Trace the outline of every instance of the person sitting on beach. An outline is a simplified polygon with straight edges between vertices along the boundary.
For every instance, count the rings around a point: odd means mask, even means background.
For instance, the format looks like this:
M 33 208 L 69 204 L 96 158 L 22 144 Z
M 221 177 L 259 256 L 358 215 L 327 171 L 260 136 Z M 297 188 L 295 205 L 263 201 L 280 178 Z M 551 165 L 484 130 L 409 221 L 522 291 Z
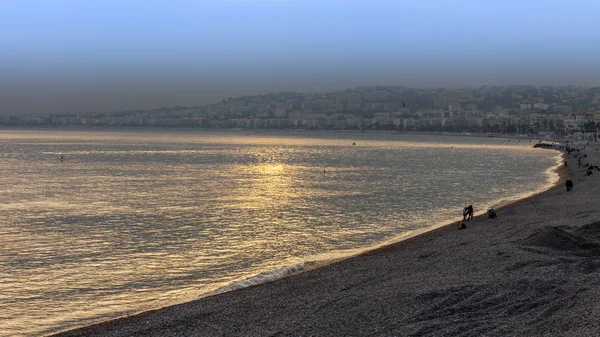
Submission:
M 473 217 L 473 212 L 474 214 L 473 207 L 474 206 L 470 205 L 467 208 L 467 213 L 468 215 L 467 220 L 471 220 Z
M 565 185 L 567 193 L 568 192 L 572 190 L 573 186 L 573 182 L 570 180 L 566 180 Z
M 490 208 L 487 212 L 488 218 L 496 218 L 497 216 L 496 211 L 492 208 Z
M 459 222 L 458 225 L 458 230 L 466 229 L 466 224 L 465 226 L 464 222 Z

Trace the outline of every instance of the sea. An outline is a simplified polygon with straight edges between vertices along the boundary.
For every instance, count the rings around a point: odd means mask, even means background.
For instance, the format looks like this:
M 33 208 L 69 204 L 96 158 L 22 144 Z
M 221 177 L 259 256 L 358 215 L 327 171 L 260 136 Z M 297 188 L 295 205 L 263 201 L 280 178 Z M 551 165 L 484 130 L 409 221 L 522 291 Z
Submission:
M 0 336 L 42 336 L 257 284 L 319 266 L 422 233 L 457 220 L 465 206 L 472 204 L 477 214 L 549 188 L 558 180 L 555 168 L 561 163 L 558 151 L 532 148 L 537 140 L 435 135 L 384 134 L 367 132 L 223 131 L 160 129 L 62 129 L 20 130 L 0 129 Z

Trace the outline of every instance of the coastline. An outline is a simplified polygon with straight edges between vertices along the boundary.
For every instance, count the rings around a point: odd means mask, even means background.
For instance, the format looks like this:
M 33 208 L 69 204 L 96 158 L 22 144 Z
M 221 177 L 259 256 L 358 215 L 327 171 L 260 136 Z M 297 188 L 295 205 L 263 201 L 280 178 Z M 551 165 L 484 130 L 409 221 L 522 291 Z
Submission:
M 502 213 L 505 210 L 513 207 L 517 207 L 519 203 L 528 201 L 528 199 L 540 196 L 549 191 L 557 188 L 561 188 L 566 180 L 569 176 L 567 171 L 563 165 L 557 166 L 552 170 L 558 175 L 558 178 L 554 184 L 541 191 L 532 193 L 523 198 L 510 201 L 507 203 L 494 208 L 498 213 Z M 399 241 L 389 243 L 373 249 L 369 250 L 355 256 L 369 255 L 375 253 L 381 250 L 393 249 L 397 246 L 409 240 L 417 239 L 423 235 L 428 235 L 437 231 L 447 230 L 447 228 L 456 226 L 457 220 L 451 220 L 445 222 L 440 226 L 426 231 Z M 487 219 L 487 214 L 484 212 L 474 216 L 473 221 L 479 221 Z M 563 162 L 566 155 L 563 151 Z M 468 221 L 467 223 L 472 221 Z
M 390 289 L 381 282 L 392 279 L 404 285 L 414 283 L 414 278 L 405 275 L 419 274 L 421 280 L 426 280 L 440 273 L 451 280 L 463 277 L 464 273 L 452 273 L 452 264 L 442 264 L 438 261 L 435 268 L 423 262 L 431 257 L 447 256 L 449 251 L 476 241 L 492 240 L 493 245 L 483 245 L 483 257 L 492 253 L 484 248 L 512 244 L 520 241 L 495 242 L 490 234 L 496 231 L 505 232 L 500 225 L 504 225 L 517 232 L 544 231 L 543 221 L 522 221 L 531 220 L 532 214 L 542 215 L 539 204 L 551 203 L 549 210 L 545 216 L 548 221 L 564 226 L 569 223 L 566 214 L 557 213 L 562 205 L 556 204 L 556 198 L 566 193 L 561 186 L 569 174 L 575 182 L 575 191 L 570 193 L 569 197 L 583 193 L 589 195 L 590 188 L 578 188 L 583 179 L 576 175 L 578 169 L 570 165 L 569 172 L 562 165 L 556 168 L 559 178 L 553 187 L 497 209 L 500 218 L 491 220 L 480 214 L 467 224 L 467 229 L 459 232 L 452 223 L 400 241 L 388 244 L 333 263 L 308 269 L 274 281 L 202 298 L 194 301 L 147 312 L 61 333 L 55 336 L 123 336 L 137 334 L 164 336 L 175 334 L 192 335 L 247 335 L 246 331 L 255 331 L 254 335 L 265 335 L 275 327 L 283 334 L 352 335 L 361 335 L 370 333 L 364 328 L 346 331 L 352 317 L 370 317 L 366 323 L 372 324 L 371 310 L 380 311 L 378 304 L 361 311 L 350 310 L 348 319 L 328 315 L 319 318 L 311 324 L 304 324 L 298 315 L 305 318 L 314 312 L 313 308 L 323 301 L 329 303 L 327 307 L 336 313 L 348 311 L 346 306 L 339 307 L 335 303 L 348 296 L 361 303 L 361 296 L 369 303 L 375 293 L 385 298 L 398 296 L 398 292 L 407 297 L 416 297 L 419 307 L 431 307 L 431 300 L 439 296 L 422 298 L 423 292 L 406 292 L 399 288 Z M 476 265 L 481 265 L 480 254 L 457 252 L 463 259 L 450 258 L 458 267 L 469 269 L 469 259 Z M 394 270 L 396 258 L 412 267 L 400 275 Z M 499 266 L 492 263 L 487 266 L 481 266 L 486 272 L 486 278 L 500 270 Z M 391 335 L 406 334 L 397 320 L 401 315 L 395 318 Z M 289 330 L 281 325 L 295 318 L 295 325 L 300 324 L 300 330 Z M 437 286 L 433 292 L 451 296 L 453 292 Z M 457 246 L 447 246 L 465 237 L 472 239 Z M 345 291 L 357 285 L 363 292 Z M 535 266 L 524 266 L 517 269 L 527 269 L 532 273 Z M 426 246 L 439 240 L 446 245 Z M 325 326 L 335 326 L 337 330 L 321 330 Z M 298 314 L 298 300 L 303 304 Z M 504 256 L 507 252 L 498 252 L 496 256 Z M 355 284 L 350 288 L 341 285 Z M 529 248 L 517 247 L 527 252 Z M 589 150 L 591 157 L 597 154 Z M 527 302 L 536 298 L 525 298 Z M 236 323 L 230 327 L 231 319 Z M 486 227 L 490 232 L 481 231 Z M 528 328 L 530 323 L 521 328 Z M 374 270 L 379 277 L 373 275 Z M 517 214 L 527 214 L 521 217 Z
M 342 257 L 325 261 L 322 263 L 316 263 L 314 266 L 306 267 L 302 270 L 283 276 L 287 277 L 324 267 L 331 264 L 344 260 L 371 254 L 376 253 L 380 250 L 392 249 L 397 246 L 409 240 L 417 239 L 419 236 L 426 235 L 433 232 L 442 230 L 447 227 L 455 226 L 461 217 L 458 217 L 454 219 L 442 221 L 433 226 L 426 229 L 417 230 L 413 232 L 392 238 L 382 243 L 362 249 L 357 253 L 345 255 Z M 568 177 L 568 172 L 562 164 L 558 164 L 550 169 L 552 173 L 558 175 L 555 182 L 538 191 L 525 194 L 522 198 L 511 199 L 504 203 L 493 207 L 496 211 L 501 212 L 506 208 L 516 206 L 521 202 L 525 201 L 530 198 L 543 194 L 550 190 L 557 188 L 562 187 Z M 487 218 L 487 211 L 483 210 L 475 213 L 473 221 Z M 551 149 L 561 153 L 562 162 L 566 161 L 566 153 L 558 149 Z M 209 296 L 217 295 L 221 292 L 207 294 L 201 298 Z M 265 283 L 253 285 L 251 286 L 258 286 Z

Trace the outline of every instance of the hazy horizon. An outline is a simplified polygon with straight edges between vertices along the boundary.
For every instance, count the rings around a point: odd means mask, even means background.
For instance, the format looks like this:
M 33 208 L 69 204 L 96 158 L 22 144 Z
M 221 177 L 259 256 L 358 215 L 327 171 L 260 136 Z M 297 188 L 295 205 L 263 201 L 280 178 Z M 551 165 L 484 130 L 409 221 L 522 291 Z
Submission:
M 319 92 L 371 85 L 404 85 L 412 87 L 477 87 L 483 85 L 529 84 L 534 85 L 600 85 L 600 46 L 593 43 L 600 39 L 600 27 L 594 15 L 600 12 L 600 4 L 590 0 L 560 1 L 470 1 L 425 0 L 418 3 L 366 0 L 334 1 L 293 0 L 289 1 L 208 1 L 180 0 L 176 1 L 56 0 L 7 0 L 0 3 L 0 27 L 4 33 L 0 38 L 0 115 L 51 112 L 94 112 L 139 109 L 145 110 L 166 106 L 192 106 L 210 104 L 229 97 L 287 91 L 300 92 Z

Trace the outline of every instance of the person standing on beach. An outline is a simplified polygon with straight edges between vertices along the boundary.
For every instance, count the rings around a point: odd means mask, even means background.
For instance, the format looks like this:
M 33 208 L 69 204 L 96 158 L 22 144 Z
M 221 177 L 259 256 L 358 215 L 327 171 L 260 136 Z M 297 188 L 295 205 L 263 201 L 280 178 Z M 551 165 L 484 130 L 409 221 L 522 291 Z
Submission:
M 470 204 L 467 208 L 467 212 L 468 216 L 467 220 L 469 220 L 473 219 L 473 214 L 474 212 L 472 204 L 471 206 Z
M 463 221 L 465 221 L 467 217 L 468 213 L 468 207 L 465 207 L 462 212 L 463 217 Z
M 565 185 L 567 193 L 568 192 L 572 190 L 573 186 L 573 182 L 570 180 L 566 180 Z

